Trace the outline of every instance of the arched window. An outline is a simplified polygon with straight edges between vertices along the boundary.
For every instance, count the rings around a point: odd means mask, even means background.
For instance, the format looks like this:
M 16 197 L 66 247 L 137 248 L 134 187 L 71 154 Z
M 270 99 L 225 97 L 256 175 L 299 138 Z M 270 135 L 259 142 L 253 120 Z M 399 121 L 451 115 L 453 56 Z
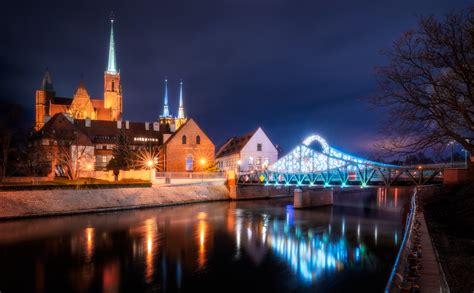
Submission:
M 182 138 L 182 144 L 186 144 L 187 142 L 187 140 L 186 135 L 183 135 Z
M 201 140 L 199 135 L 197 135 L 196 138 L 196 144 L 200 144 Z
M 190 154 L 188 154 L 185 159 L 185 167 L 186 171 L 190 171 L 189 172 L 193 171 L 193 156 Z
M 114 82 L 113 80 L 111 84 L 112 90 L 113 92 L 114 90 Z

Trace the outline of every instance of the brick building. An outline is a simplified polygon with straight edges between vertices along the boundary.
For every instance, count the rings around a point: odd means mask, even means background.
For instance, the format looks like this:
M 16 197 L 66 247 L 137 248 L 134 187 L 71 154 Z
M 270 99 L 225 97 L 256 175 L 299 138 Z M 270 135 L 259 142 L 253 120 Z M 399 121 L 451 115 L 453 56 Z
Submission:
M 120 72 L 117 67 L 115 51 L 115 45 L 113 27 L 114 20 L 111 18 L 111 27 L 109 45 L 109 51 L 108 64 L 107 68 L 104 72 L 104 94 L 103 99 L 96 98 L 92 98 L 89 94 L 83 82 L 80 82 L 72 97 L 61 97 L 56 95 L 50 73 L 46 69 L 40 88 L 36 91 L 35 100 L 35 129 L 40 130 L 47 121 L 57 113 L 67 113 L 77 119 L 105 120 L 114 121 L 122 119 L 122 90 Z
M 55 169 L 60 175 L 76 165 L 74 155 L 78 150 L 80 154 L 78 167 L 81 171 L 104 170 L 113 156 L 113 149 L 116 145 L 120 135 L 125 135 L 130 143 L 131 150 L 135 152 L 154 149 L 157 155 L 157 164 L 156 168 L 160 171 L 173 172 L 187 172 L 202 171 L 204 167 L 214 162 L 214 156 L 215 148 L 213 143 L 193 119 L 187 119 L 175 132 L 171 132 L 167 124 L 156 122 L 106 121 L 83 119 L 75 119 L 65 114 L 59 113 L 51 118 L 38 133 L 41 139 L 41 144 L 45 147 L 51 149 L 48 153 Z M 65 166 L 65 161 L 58 160 L 57 155 L 60 148 L 67 147 L 72 160 L 72 166 Z
M 188 119 L 185 115 L 183 100 L 183 81 L 180 82 L 178 116 L 171 116 L 168 102 L 168 80 L 165 78 L 163 112 L 155 122 L 134 122 L 123 120 L 122 97 L 122 90 L 120 82 L 120 72 L 117 68 L 113 27 L 114 20 L 111 18 L 111 24 L 108 65 L 104 73 L 104 99 L 91 98 L 82 80 L 72 98 L 58 97 L 54 89 L 50 74 L 46 71 L 40 88 L 36 92 L 36 115 L 35 128 L 42 145 L 49 150 L 49 156 L 57 173 L 64 173 L 64 169 L 70 169 L 77 165 L 80 170 L 104 170 L 113 156 L 113 150 L 122 134 L 129 140 L 131 151 L 140 152 L 146 150 L 151 150 L 158 155 L 156 166 L 159 171 L 186 172 L 201 171 L 204 166 L 214 162 L 214 144 L 193 119 Z M 72 158 L 73 164 L 68 160 L 61 160 L 65 156 Z M 63 156 L 56 156 L 61 149 Z M 64 152 L 65 147 L 68 151 Z M 69 166 L 64 165 L 68 162 Z

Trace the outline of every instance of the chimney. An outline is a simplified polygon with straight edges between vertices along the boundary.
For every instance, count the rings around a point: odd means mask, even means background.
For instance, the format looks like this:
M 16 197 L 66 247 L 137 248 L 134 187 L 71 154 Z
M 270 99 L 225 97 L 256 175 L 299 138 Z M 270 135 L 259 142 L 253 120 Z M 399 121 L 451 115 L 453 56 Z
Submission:
M 129 129 L 129 120 L 126 120 L 125 123 L 125 128 L 128 129 Z
M 147 130 L 148 132 L 149 128 L 149 122 L 145 122 L 145 130 Z
M 117 122 L 117 129 L 121 129 L 122 127 L 122 122 L 123 121 L 119 120 Z
M 85 127 L 91 127 L 91 120 L 89 119 L 85 119 Z
M 159 122 L 153 122 L 153 130 L 155 131 L 159 131 L 160 130 L 160 126 Z

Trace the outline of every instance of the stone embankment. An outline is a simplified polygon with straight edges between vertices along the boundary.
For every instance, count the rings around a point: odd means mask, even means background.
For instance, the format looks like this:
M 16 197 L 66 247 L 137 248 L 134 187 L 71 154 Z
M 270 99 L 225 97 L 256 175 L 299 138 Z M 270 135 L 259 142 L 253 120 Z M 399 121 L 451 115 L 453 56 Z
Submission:
M 170 205 L 222 200 L 229 200 L 229 193 L 227 187 L 223 185 L 190 185 L 186 186 L 156 186 L 145 188 L 89 189 L 91 190 L 55 190 L 0 192 L 0 219 L 9 219 L 27 217 L 61 215 L 80 213 L 108 211 L 165 206 Z

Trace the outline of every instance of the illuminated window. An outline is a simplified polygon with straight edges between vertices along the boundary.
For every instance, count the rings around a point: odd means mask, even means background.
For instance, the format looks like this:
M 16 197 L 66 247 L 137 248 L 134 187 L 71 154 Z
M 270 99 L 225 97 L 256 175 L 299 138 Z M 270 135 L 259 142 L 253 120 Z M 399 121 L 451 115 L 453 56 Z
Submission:
M 196 138 L 196 144 L 200 144 L 201 140 L 199 135 L 197 135 Z
M 189 154 L 189 155 L 186 156 L 185 163 L 186 171 L 193 171 L 193 156 Z M 183 136 L 184 138 L 186 137 L 184 136 Z
M 183 135 L 182 138 L 182 144 L 186 144 L 187 142 L 187 140 L 186 135 Z
M 262 151 L 262 145 L 263 144 L 259 143 L 257 145 L 257 151 Z
M 256 165 L 261 165 L 261 157 L 257 157 L 256 160 Z
M 254 158 L 253 157 L 249 157 L 248 161 L 249 163 L 249 165 L 253 165 L 254 163 Z
M 108 157 L 104 156 L 102 158 L 102 163 L 107 163 L 107 158 Z

